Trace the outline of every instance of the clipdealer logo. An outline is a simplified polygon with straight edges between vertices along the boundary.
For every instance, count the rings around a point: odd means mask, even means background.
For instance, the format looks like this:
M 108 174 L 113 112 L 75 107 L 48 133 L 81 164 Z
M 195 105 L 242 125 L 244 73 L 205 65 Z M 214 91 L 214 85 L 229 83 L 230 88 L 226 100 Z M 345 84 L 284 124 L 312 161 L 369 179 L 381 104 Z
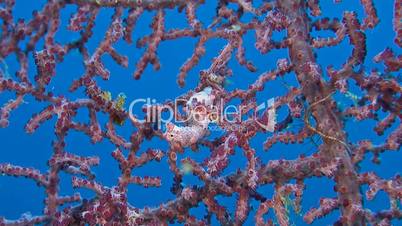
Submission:
M 236 125 L 243 120 L 240 112 L 244 112 L 245 106 L 239 105 L 225 105 L 223 101 L 216 101 L 217 105 L 207 106 L 200 104 L 191 109 L 187 107 L 188 100 L 182 99 L 174 99 L 174 106 L 158 104 L 156 99 L 146 98 L 140 98 L 132 101 L 129 106 L 129 116 L 133 121 L 137 121 L 141 123 L 149 122 L 150 123 L 156 123 L 159 130 L 164 125 L 168 123 L 183 124 L 187 124 L 196 123 L 201 124 L 206 121 L 210 124 L 219 124 L 223 122 Z M 276 115 L 275 102 L 274 98 L 272 98 L 258 105 L 254 110 L 252 120 L 262 129 L 266 131 L 273 132 L 276 124 Z M 133 111 L 140 110 L 145 110 L 146 117 L 142 119 L 137 118 Z M 210 126 L 211 131 L 218 126 Z

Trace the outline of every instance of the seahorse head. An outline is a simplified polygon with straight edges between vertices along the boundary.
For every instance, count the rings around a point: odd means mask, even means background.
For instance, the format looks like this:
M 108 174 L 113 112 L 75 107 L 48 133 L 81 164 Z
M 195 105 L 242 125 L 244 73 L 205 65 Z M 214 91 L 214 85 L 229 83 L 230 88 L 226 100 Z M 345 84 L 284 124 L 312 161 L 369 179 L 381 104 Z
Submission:
M 174 124 L 169 122 L 169 123 L 166 124 L 166 132 L 164 134 L 165 139 L 169 141 L 174 142 L 180 140 L 181 135 L 180 132 L 180 128 Z

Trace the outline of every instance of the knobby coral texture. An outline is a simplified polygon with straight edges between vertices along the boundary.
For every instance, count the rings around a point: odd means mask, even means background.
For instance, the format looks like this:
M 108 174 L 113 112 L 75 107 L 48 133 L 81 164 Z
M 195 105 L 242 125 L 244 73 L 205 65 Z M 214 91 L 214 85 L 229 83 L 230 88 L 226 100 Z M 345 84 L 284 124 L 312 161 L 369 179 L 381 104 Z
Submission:
M 393 40 L 394 45 L 377 52 L 375 58 L 367 59 L 367 40 L 380 21 L 374 0 L 359 0 L 363 16 L 347 9 L 337 18 L 326 17 L 319 0 L 280 0 L 264 1 L 242 0 L 216 0 L 216 8 L 208 13 L 209 20 L 205 21 L 196 13 L 207 1 L 185 0 L 47 0 L 23 20 L 15 17 L 16 0 L 0 0 L 1 35 L 0 54 L 2 60 L 13 54 L 19 66 L 14 76 L 2 69 L 0 77 L 0 93 L 15 94 L 0 108 L 0 127 L 13 127 L 12 113 L 24 106 L 39 103 L 45 108 L 33 115 L 26 115 L 25 133 L 34 133 L 48 121 L 54 122 L 55 140 L 48 140 L 52 150 L 31 150 L 50 153 L 45 171 L 9 162 L 0 162 L 1 177 L 16 176 L 35 181 L 45 194 L 42 214 L 22 214 L 18 220 L 0 216 L 0 225 L 166 225 L 176 223 L 188 225 L 243 225 L 246 221 L 256 225 L 292 225 L 290 211 L 302 214 L 304 222 L 310 224 L 322 217 L 335 213 L 333 225 L 390 225 L 401 220 L 402 179 L 397 175 L 384 179 L 375 172 L 360 172 L 359 164 L 369 155 L 373 157 L 372 161 L 381 166 L 379 156 L 385 152 L 399 151 L 402 138 L 401 113 L 402 98 L 399 77 L 402 60 L 398 52 L 402 46 L 402 0 L 393 0 L 393 20 L 386 26 L 393 27 L 394 37 L 382 37 Z M 177 80 L 177 87 L 188 87 L 186 81 L 205 55 L 207 42 L 216 39 L 224 40 L 226 44 L 215 55 L 209 67 L 197 71 L 198 82 L 188 90 L 182 93 L 175 116 L 181 119 L 194 112 L 198 117 L 184 123 L 172 122 L 165 123 L 150 113 L 163 111 L 176 104 L 170 99 L 166 99 L 160 104 L 151 104 L 144 108 L 145 115 L 134 114 L 127 108 L 129 96 L 113 95 L 101 86 L 114 76 L 129 76 L 133 82 L 143 79 L 147 70 L 159 71 L 163 66 L 157 50 L 164 42 L 172 42 L 183 38 L 196 40 L 192 55 L 177 70 L 178 76 L 164 75 Z M 94 145 L 106 140 L 115 146 L 108 155 L 117 162 L 121 174 L 114 185 L 104 185 L 93 171 L 103 161 L 97 156 L 80 155 L 67 150 L 66 136 L 74 131 L 86 134 Z M 163 178 L 136 174 L 136 169 L 153 162 L 167 162 L 170 170 L 172 199 L 152 206 L 138 207 L 128 199 L 129 184 L 137 184 L 147 189 L 167 183 Z M 59 74 L 56 69 L 73 51 L 81 54 L 84 71 L 81 75 L 75 74 L 68 93 L 81 93 L 81 98 L 57 94 L 49 85 Z M 280 143 L 291 145 L 305 142 L 313 138 L 318 140 L 313 152 L 290 160 L 278 159 L 262 160 L 262 156 L 270 155 L 272 147 Z M 136 40 L 136 46 L 144 51 L 138 61 L 134 62 L 115 48 L 117 41 L 132 45 L 134 36 L 143 14 L 152 12 L 151 33 Z M 277 50 L 285 50 L 288 56 L 278 60 L 275 68 L 258 68 L 248 59 L 244 45 L 245 35 L 252 33 L 255 38 L 254 49 L 264 57 Z M 319 49 L 337 46 L 347 40 L 353 50 L 345 62 L 338 67 L 322 67 L 317 60 Z M 292 76 L 298 82 L 288 86 L 285 94 L 274 97 L 275 101 L 259 114 L 254 114 L 258 106 L 257 97 L 270 83 Z M 316 206 L 302 207 L 308 178 L 333 181 L 333 197 L 316 197 Z M 385 137 L 381 143 L 367 138 L 352 143 L 345 128 L 346 122 L 357 123 L 364 120 L 374 120 L 374 134 Z M 252 84 L 245 88 L 227 89 L 229 78 L 237 73 L 229 66 L 232 59 L 250 72 L 254 77 Z M 210 116 L 214 105 L 219 109 L 237 100 L 242 107 L 235 116 L 238 120 Z M 104 33 L 99 34 L 94 30 L 96 19 L 104 8 L 114 11 Z M 390 202 L 382 209 L 370 210 L 363 201 L 373 199 L 381 190 Z M 123 68 L 135 65 L 131 75 L 116 75 L 103 61 L 107 55 Z M 185 28 L 170 28 L 166 12 L 172 10 L 186 16 Z M 56 35 L 61 28 L 78 34 L 77 39 L 66 43 L 59 42 Z M 234 162 L 229 159 L 238 152 L 246 162 L 244 167 L 230 172 L 226 170 Z M 142 144 L 156 138 L 169 144 L 164 148 L 151 148 L 140 152 Z M 60 193 L 66 183 L 61 183 L 62 177 L 68 178 L 76 193 L 65 196 Z M 188 152 L 198 152 L 202 147 L 208 156 L 202 160 L 181 156 Z M 355 103 L 342 109 L 335 98 L 340 95 L 352 98 Z M 187 186 L 183 181 L 184 174 L 192 174 L 203 183 Z M 65 25 L 61 19 L 63 8 L 74 6 L 75 10 Z M 79 109 L 86 109 L 89 114 L 85 122 L 74 120 Z M 221 197 L 235 197 L 234 208 L 221 205 Z M 94 50 L 87 47 L 88 42 L 94 36 L 103 37 Z M 130 124 L 131 136 L 124 137 L 117 128 L 123 125 Z M 268 111 L 283 109 L 287 112 L 285 117 L 273 117 Z M 256 146 L 250 140 L 261 134 L 267 141 Z M 205 213 L 196 215 L 190 211 L 200 205 L 205 205 Z M 218 136 L 212 137 L 211 124 L 223 130 Z M 381 65 L 380 69 L 366 67 L 366 61 L 373 61 Z M 273 193 L 260 192 L 259 187 L 273 185 Z M 285 36 L 279 41 L 272 36 L 277 32 L 284 32 Z M 82 198 L 82 191 L 91 190 L 92 197 Z M 312 31 L 325 31 L 328 37 L 319 37 Z M 298 130 L 290 129 L 295 122 L 302 124 Z M 106 115 L 108 120 L 102 122 L 101 115 Z M 271 130 L 260 125 L 271 124 Z M 34 67 L 28 62 L 34 58 Z M 337 0 L 330 4 L 343 4 Z M 23 101 L 30 96 L 33 101 Z

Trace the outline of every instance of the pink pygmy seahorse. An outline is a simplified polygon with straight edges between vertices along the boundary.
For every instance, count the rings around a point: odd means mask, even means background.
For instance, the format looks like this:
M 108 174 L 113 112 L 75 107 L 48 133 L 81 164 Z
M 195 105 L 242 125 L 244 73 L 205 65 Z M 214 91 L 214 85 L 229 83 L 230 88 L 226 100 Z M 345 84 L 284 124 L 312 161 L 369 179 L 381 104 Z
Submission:
M 192 145 L 205 136 L 208 130 L 208 125 L 210 122 L 208 115 L 208 110 L 212 107 L 215 96 L 212 91 L 212 87 L 206 87 L 203 91 L 193 94 L 189 99 L 186 104 L 185 109 L 186 113 L 189 114 L 189 120 L 187 126 L 178 126 L 172 123 L 166 123 L 167 130 L 164 134 L 165 139 L 172 143 L 180 144 L 183 147 L 187 147 Z

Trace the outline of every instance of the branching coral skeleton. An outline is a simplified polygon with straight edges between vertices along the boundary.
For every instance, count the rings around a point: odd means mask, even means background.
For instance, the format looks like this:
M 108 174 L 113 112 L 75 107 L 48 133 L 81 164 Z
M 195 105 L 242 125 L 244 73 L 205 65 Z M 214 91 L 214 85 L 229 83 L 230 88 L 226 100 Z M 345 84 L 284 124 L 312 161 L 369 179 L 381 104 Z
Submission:
M 0 216 L 0 225 L 151 225 L 166 225 L 177 222 L 187 225 L 215 225 L 214 218 L 221 225 L 244 225 L 251 221 L 256 225 L 290 225 L 289 208 L 291 201 L 297 214 L 304 212 L 303 220 L 309 224 L 330 214 L 333 225 L 391 225 L 402 220 L 401 201 L 402 180 L 400 175 L 382 179 L 376 172 L 362 172 L 358 166 L 371 152 L 374 164 L 379 164 L 382 153 L 399 151 L 402 141 L 402 103 L 400 79 L 402 36 L 402 0 L 393 0 L 393 18 L 391 22 L 379 17 L 374 3 L 386 5 L 389 1 L 360 0 L 364 18 L 347 9 L 336 18 L 327 18 L 319 0 L 283 0 L 261 1 L 245 0 L 216 0 L 216 9 L 208 12 L 207 18 L 200 18 L 198 11 L 207 1 L 185 0 L 42 0 L 43 7 L 18 20 L 16 0 L 0 0 L 0 19 L 2 23 L 0 39 L 0 56 L 3 66 L 0 71 L 0 93 L 5 100 L 0 110 L 0 127 L 13 127 L 10 117 L 24 102 L 24 97 L 29 97 L 44 108 L 26 119 L 25 131 L 31 134 L 53 117 L 55 137 L 52 143 L 47 172 L 0 161 L 0 176 L 22 177 L 32 180 L 45 191 L 43 210 L 36 215 L 22 214 L 19 219 L 13 220 Z M 178 70 L 176 78 L 178 88 L 191 88 L 180 96 L 182 112 L 174 112 L 179 120 L 166 122 L 166 132 L 154 125 L 161 120 L 159 115 L 146 115 L 143 119 L 127 111 L 124 104 L 132 97 L 121 94 L 113 97 L 110 91 L 102 89 L 101 85 L 115 75 L 104 61 L 106 56 L 123 68 L 136 67 L 129 77 L 133 82 L 148 75 L 146 69 L 150 64 L 156 72 L 162 67 L 159 46 L 164 43 L 182 38 L 195 40 L 193 52 Z M 118 164 L 120 174 L 114 185 L 104 186 L 93 171 L 101 162 L 99 157 L 73 154 L 66 148 L 69 131 L 84 133 L 94 145 L 106 140 L 114 147 L 110 155 Z M 168 182 L 159 176 L 137 175 L 136 169 L 152 162 L 167 162 L 173 183 L 170 189 L 173 199 L 151 207 L 137 208 L 135 200 L 129 200 L 130 183 L 145 188 L 158 187 Z M 83 73 L 74 76 L 67 95 L 54 94 L 53 79 L 61 76 L 58 67 L 75 50 L 82 58 Z M 302 144 L 314 136 L 320 136 L 322 140 L 313 154 L 304 155 L 299 145 L 294 151 L 301 151 L 299 157 L 290 160 L 272 159 L 270 155 L 278 143 L 284 143 L 292 150 L 292 144 Z M 309 188 L 309 178 L 324 178 L 334 182 L 334 193 L 329 197 L 315 197 L 318 206 L 302 206 L 303 191 Z M 367 59 L 371 29 L 384 22 L 395 33 L 394 44 L 378 51 L 373 59 Z M 348 39 L 352 49 L 350 56 L 339 68 L 331 66 L 322 68 L 318 49 L 341 45 Z M 116 45 L 122 43 L 132 46 L 137 23 L 142 23 L 145 13 L 152 18 L 150 33 L 136 40 L 136 47 L 145 49 L 137 62 L 119 52 Z M 355 120 L 374 120 L 373 133 L 383 140 L 376 143 L 374 138 L 351 141 L 346 129 L 346 122 L 357 125 Z M 285 77 L 298 81 L 295 87 L 287 85 L 285 92 L 263 107 L 256 101 L 270 83 Z M 210 63 L 199 70 L 199 78 L 197 84 L 186 84 L 187 74 L 192 73 L 209 50 L 209 42 L 216 39 L 225 42 Z M 232 66 L 234 62 L 252 74 L 253 82 L 245 89 L 226 87 L 230 76 L 246 76 Z M 70 177 L 73 189 L 85 188 L 93 191 L 93 196 L 84 199 L 78 192 L 61 197 L 64 177 Z M 380 190 L 389 198 L 389 206 L 370 210 L 362 199 L 373 200 Z M 104 34 L 98 34 L 94 28 L 106 24 L 94 24 L 103 9 L 112 9 L 113 14 Z M 240 100 L 239 110 L 232 121 L 215 113 L 236 99 Z M 167 13 L 173 9 L 184 15 L 186 26 L 172 29 Z M 203 147 L 207 157 L 200 161 L 181 155 L 189 149 L 196 151 Z M 335 92 L 352 99 L 353 105 L 340 110 L 336 102 Z M 156 147 L 142 150 L 146 140 L 152 141 L 156 137 L 168 145 L 166 150 Z M 284 50 L 288 56 L 278 59 L 274 68 L 268 68 L 273 50 Z M 246 161 L 244 168 L 229 172 L 235 153 Z M 77 39 L 64 42 L 58 40 L 58 32 L 64 29 L 76 34 Z M 252 48 L 265 63 L 257 68 L 245 48 Z M 184 185 L 183 177 L 191 173 L 202 182 L 198 185 Z M 11 56 L 17 60 L 16 73 L 11 75 L 5 62 Z M 167 99 L 163 104 L 148 107 L 159 114 L 162 110 L 175 104 Z M 192 216 L 192 210 L 201 204 L 205 205 L 205 216 Z M 233 208 L 222 205 L 221 196 L 236 198 Z M 88 44 L 94 34 L 102 38 L 93 52 Z M 88 121 L 78 122 L 75 117 L 81 109 L 88 112 Z M 75 11 L 65 23 L 62 16 L 65 8 L 70 6 Z M 274 193 L 261 193 L 258 189 L 268 184 L 274 185 Z M 223 131 L 215 138 L 209 137 L 212 124 Z M 314 31 L 333 32 L 333 37 L 316 37 Z M 123 135 L 117 127 L 124 125 L 130 128 L 130 134 Z M 285 37 L 277 42 L 273 37 L 275 32 L 285 32 Z M 255 138 L 262 135 L 266 141 L 259 146 L 255 146 Z M 274 114 L 281 108 L 287 110 L 282 120 Z M 303 120 L 300 130 L 291 129 L 298 119 Z M 248 34 L 254 35 L 253 43 L 249 47 Z M 378 64 L 384 64 L 384 70 L 377 69 Z M 368 62 L 373 61 L 374 68 L 368 67 Z M 11 98 L 3 93 L 11 93 L 16 97 Z M 252 208 L 258 209 L 252 217 Z M 269 211 L 274 214 L 266 220 Z M 339 0 L 326 4 L 338 4 Z

